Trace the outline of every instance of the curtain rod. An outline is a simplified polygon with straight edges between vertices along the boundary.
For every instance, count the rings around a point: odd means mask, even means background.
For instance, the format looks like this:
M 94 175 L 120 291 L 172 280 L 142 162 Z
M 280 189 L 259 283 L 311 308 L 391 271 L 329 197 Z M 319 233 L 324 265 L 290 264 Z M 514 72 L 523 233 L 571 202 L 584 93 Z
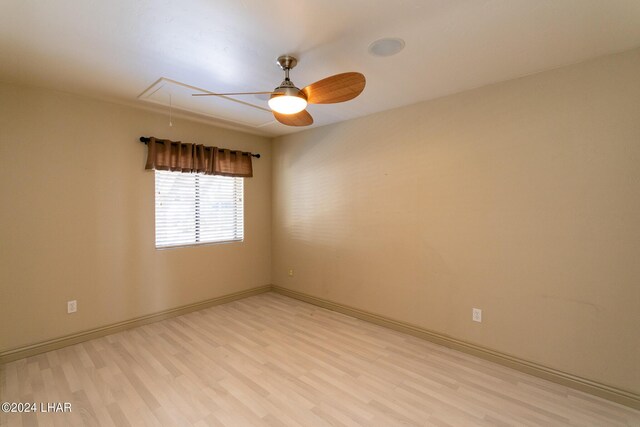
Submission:
M 151 140 L 149 139 L 151 138 L 142 136 L 138 139 L 146 145 Z M 249 154 L 253 157 L 259 158 L 262 156 L 259 154 L 247 153 Z M 161 140 L 158 140 L 158 142 L 163 143 L 165 143 Z

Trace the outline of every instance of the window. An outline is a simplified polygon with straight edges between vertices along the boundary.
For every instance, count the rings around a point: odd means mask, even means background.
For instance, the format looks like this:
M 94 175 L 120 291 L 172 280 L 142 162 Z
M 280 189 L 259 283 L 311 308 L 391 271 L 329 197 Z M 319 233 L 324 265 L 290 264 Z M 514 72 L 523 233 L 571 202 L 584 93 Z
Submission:
M 155 175 L 155 216 L 156 248 L 161 248 L 218 242 L 243 241 L 243 178 L 161 171 L 156 170 Z

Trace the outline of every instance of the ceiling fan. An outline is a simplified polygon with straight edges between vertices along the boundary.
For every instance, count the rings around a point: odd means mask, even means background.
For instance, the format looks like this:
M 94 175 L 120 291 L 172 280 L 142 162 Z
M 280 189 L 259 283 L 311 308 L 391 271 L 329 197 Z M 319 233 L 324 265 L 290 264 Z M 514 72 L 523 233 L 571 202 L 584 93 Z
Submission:
M 307 126 L 313 124 L 313 118 L 305 109 L 308 104 L 328 104 L 348 101 L 358 96 L 364 89 L 366 82 L 364 75 L 356 72 L 349 72 L 334 75 L 318 81 L 307 86 L 302 89 L 297 88 L 289 78 L 289 71 L 297 65 L 297 58 L 284 54 L 277 59 L 277 64 L 284 70 L 285 78 L 273 91 L 257 92 L 213 93 L 194 94 L 191 96 L 217 96 L 270 94 L 268 103 L 276 120 L 283 124 L 290 126 Z

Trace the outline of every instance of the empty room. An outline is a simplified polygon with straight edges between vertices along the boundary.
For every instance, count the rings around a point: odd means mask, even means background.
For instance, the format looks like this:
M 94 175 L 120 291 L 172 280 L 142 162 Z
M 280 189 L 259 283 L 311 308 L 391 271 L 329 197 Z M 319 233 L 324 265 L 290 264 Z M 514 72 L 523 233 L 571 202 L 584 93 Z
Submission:
M 640 426 L 640 0 L 109 0 L 2 0 L 0 12 L 0 426 Z

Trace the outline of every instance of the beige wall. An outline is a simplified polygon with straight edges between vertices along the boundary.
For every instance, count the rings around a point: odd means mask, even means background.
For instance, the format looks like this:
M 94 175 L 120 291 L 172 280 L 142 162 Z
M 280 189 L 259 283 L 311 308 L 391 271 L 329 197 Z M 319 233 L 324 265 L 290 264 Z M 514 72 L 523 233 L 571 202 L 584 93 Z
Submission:
M 358 119 L 275 139 L 273 159 L 273 284 L 278 285 L 410 323 L 547 366 L 638 393 L 640 389 L 640 85 L 640 49 Z M 471 307 L 483 308 L 483 324 L 471 322 Z M 295 277 L 287 277 L 287 268 L 295 269 Z
M 0 85 L 0 310 L 0 351 L 6 350 L 254 287 L 270 284 L 271 146 L 269 139 L 174 119 L 174 128 L 169 128 L 167 116 L 132 108 L 39 89 Z M 154 173 L 143 169 L 147 148 L 137 140 L 142 134 L 258 152 L 264 156 L 254 162 L 255 177 L 245 180 L 245 242 L 156 251 L 154 244 Z M 78 299 L 78 313 L 66 315 L 66 300 Z
M 640 49 L 424 103 L 276 139 L 272 163 L 269 139 L 179 120 L 169 129 L 165 115 L 39 89 L 0 85 L 0 352 L 21 346 L 246 289 L 272 283 L 387 316 L 613 386 L 640 393 L 640 335 L 640 166 Z M 154 248 L 153 211 L 153 173 L 143 170 L 146 149 L 136 138 L 151 135 L 260 152 L 264 158 L 254 161 L 255 178 L 246 181 L 246 242 L 158 251 Z M 471 307 L 484 309 L 483 324 L 471 323 Z M 78 299 L 79 313 L 66 315 L 66 300 Z M 271 212 L 271 167 L 273 171 L 273 208 Z M 287 277 L 287 268 L 295 268 L 295 277 Z

